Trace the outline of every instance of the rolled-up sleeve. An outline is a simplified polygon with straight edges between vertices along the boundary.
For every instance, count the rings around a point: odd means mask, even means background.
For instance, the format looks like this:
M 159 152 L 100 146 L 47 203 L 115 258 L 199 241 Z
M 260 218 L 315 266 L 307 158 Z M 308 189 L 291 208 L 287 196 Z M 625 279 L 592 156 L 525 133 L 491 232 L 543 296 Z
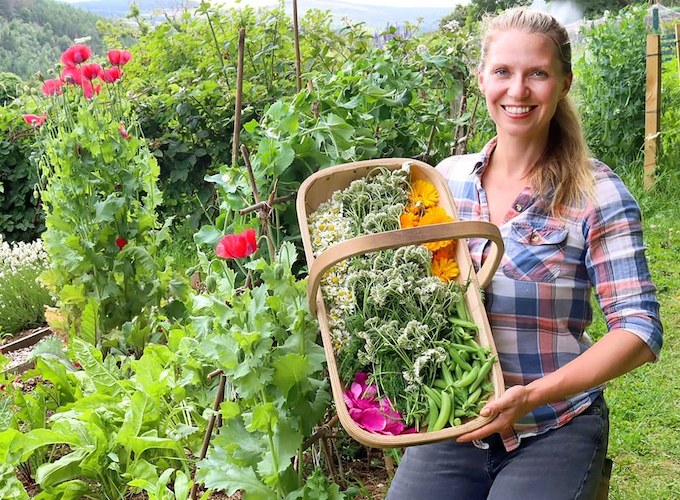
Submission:
M 659 313 L 659 304 L 645 254 L 640 209 L 636 201 L 618 176 L 602 164 L 596 175 L 595 202 L 588 208 L 584 223 L 584 233 L 587 241 L 586 262 L 590 278 L 595 288 L 596 296 L 605 316 L 609 329 L 624 329 L 640 337 L 657 357 L 662 346 L 663 329 Z

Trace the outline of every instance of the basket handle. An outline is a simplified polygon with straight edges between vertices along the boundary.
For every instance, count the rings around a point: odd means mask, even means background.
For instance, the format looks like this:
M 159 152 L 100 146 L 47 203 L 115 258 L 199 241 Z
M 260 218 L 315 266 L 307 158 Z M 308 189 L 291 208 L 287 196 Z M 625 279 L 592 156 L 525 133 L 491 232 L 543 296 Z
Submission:
M 316 298 L 319 288 L 321 279 L 327 270 L 341 261 L 364 253 L 441 240 L 479 237 L 491 240 L 494 244 L 488 257 L 477 275 L 478 282 L 481 288 L 486 288 L 490 282 L 503 256 L 504 246 L 499 229 L 493 224 L 482 221 L 461 221 L 436 224 L 378 233 L 356 237 L 333 246 L 319 255 L 312 264 L 309 275 L 307 297 L 311 314 L 316 317 Z

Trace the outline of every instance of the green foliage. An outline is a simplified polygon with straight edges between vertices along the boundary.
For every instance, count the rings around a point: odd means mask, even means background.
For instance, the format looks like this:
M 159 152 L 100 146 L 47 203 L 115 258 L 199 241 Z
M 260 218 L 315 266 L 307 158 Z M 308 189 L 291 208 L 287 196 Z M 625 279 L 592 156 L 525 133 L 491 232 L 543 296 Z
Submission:
M 301 444 L 324 414 L 330 401 L 327 381 L 322 377 L 325 361 L 323 350 L 317 343 L 318 325 L 308 312 L 306 300 L 306 281 L 296 280 L 290 271 L 298 256 L 293 245 L 288 242 L 282 245 L 274 264 L 259 258 L 246 266 L 258 275 L 260 284 L 252 289 L 236 290 L 236 274 L 228 268 L 219 273 L 215 293 L 194 298 L 197 325 L 202 325 L 201 348 L 206 359 L 222 370 L 229 384 L 228 396 L 221 407 L 222 426 L 208 457 L 199 463 L 198 479 L 211 489 L 224 490 L 230 496 L 240 489 L 244 490 L 244 498 L 324 498 L 305 493 L 314 485 L 305 486 L 302 480 L 302 467 L 297 474 L 292 465 L 293 458 L 300 453 Z M 343 498 L 337 487 L 326 484 L 322 489 L 332 493 L 331 498 Z M 320 487 L 316 481 L 313 490 Z
M 95 26 L 101 17 L 65 3 L 48 0 L 0 0 L 0 71 L 9 71 L 27 80 L 38 71 L 50 66 L 76 38 L 89 37 L 89 44 L 97 51 L 102 50 L 102 37 Z
M 12 73 L 6 72 L 0 72 L 0 105 L 3 105 L 20 95 L 21 91 L 22 81 L 20 77 Z
M 644 20 L 645 8 L 633 7 L 621 11 L 618 16 L 609 14 L 603 23 L 586 30 L 582 48 L 574 64 L 575 82 L 574 93 L 582 115 L 586 139 L 595 156 L 619 172 L 640 166 L 640 157 L 644 139 L 645 117 L 646 31 Z
M 36 373 L 50 384 L 39 384 L 33 393 L 24 395 L 18 392 L 15 400 L 23 410 L 17 416 L 19 424 L 28 431 L 21 435 L 11 428 L 0 433 L 0 455 L 7 459 L 2 462 L 15 466 L 33 458 L 34 479 L 41 489 L 42 498 L 57 498 L 65 491 L 71 491 L 75 498 L 94 495 L 101 498 L 121 498 L 130 491 L 129 482 L 152 482 L 170 475 L 167 470 L 176 470 L 175 493 L 179 494 L 190 486 L 185 480 L 192 473 L 183 448 L 197 452 L 201 442 L 201 431 L 204 424 L 201 413 L 205 409 L 210 387 L 205 385 L 206 375 L 204 367 L 195 361 L 196 345 L 188 331 L 172 331 L 168 346 L 149 346 L 139 360 L 111 355 L 105 358 L 99 350 L 77 339 L 73 341 L 68 357 L 43 354 L 38 360 Z M 46 447 L 69 445 L 67 454 L 52 460 L 42 453 Z
M 29 159 L 35 140 L 34 131 L 28 127 L 23 119 L 21 114 L 34 112 L 34 107 L 23 98 L 0 107 L 0 130 L 7 131 L 0 136 L 0 232 L 7 241 L 31 241 L 36 239 L 44 229 L 44 214 L 34 193 L 34 188 L 38 179 L 37 171 Z
M 47 256 L 40 240 L 30 244 L 18 243 L 9 244 L 0 238 L 0 334 L 10 334 L 42 324 L 44 320 L 44 306 L 52 304 L 52 300 L 48 291 L 39 284 L 37 278 L 48 266 Z

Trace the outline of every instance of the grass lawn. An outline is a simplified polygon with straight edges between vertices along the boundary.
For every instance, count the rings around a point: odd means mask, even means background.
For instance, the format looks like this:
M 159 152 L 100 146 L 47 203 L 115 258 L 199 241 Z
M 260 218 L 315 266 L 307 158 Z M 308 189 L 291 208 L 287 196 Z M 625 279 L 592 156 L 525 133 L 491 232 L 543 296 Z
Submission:
M 677 201 L 679 184 L 676 179 L 661 179 L 654 191 L 647 194 L 634 191 L 643 209 L 647 254 L 654 281 L 658 288 L 664 332 L 664 345 L 658 362 L 646 365 L 610 383 L 605 394 L 610 407 L 611 426 L 609 455 L 614 461 L 609 500 L 631 500 L 635 499 L 664 500 L 680 499 L 680 207 Z M 600 328 L 602 319 L 598 318 Z

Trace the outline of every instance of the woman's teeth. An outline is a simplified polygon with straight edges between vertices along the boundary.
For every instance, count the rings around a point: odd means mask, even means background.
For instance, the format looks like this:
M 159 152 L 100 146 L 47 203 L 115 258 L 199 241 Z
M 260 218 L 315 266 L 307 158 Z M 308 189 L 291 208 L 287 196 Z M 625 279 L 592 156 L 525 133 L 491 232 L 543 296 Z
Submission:
M 532 108 L 528 106 L 523 107 L 519 107 L 505 106 L 504 108 L 508 113 L 513 114 L 524 114 L 529 112 Z

